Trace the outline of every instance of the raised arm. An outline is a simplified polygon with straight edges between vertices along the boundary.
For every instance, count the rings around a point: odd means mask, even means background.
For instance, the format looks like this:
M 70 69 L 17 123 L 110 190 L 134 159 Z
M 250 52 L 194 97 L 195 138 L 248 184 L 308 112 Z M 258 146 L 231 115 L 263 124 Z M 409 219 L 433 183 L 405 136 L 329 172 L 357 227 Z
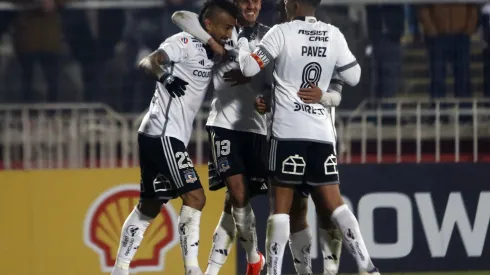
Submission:
M 248 38 L 244 36 L 239 36 L 238 44 L 239 46 L 239 60 L 240 68 L 244 76 L 251 77 L 257 74 L 279 55 L 283 48 L 285 41 L 284 35 L 281 29 L 276 25 L 265 35 L 260 43 L 252 53 L 250 51 Z
M 172 22 L 182 30 L 190 34 L 196 38 L 203 43 L 209 45 L 215 54 L 222 56 L 225 54 L 225 49 L 216 41 L 212 38 L 210 34 L 206 32 L 202 26 L 199 21 L 198 14 L 188 11 L 175 11 L 172 16 Z
M 361 73 L 361 69 L 355 57 L 350 50 L 343 34 L 339 30 L 338 32 L 339 54 L 336 64 L 336 71 L 338 74 L 338 78 L 349 85 L 354 86 L 358 84 L 360 80 Z

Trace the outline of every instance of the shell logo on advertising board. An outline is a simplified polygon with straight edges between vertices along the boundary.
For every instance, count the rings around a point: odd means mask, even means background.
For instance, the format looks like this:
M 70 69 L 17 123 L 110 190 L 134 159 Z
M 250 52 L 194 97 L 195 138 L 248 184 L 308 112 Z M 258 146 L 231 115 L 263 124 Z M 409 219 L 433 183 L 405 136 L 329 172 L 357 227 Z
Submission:
M 140 177 L 140 169 L 136 168 L 119 169 L 92 169 L 17 171 L 0 171 L 0 183 L 2 187 L 0 194 L 0 215 L 4 224 L 13 226 L 0 226 L 0 235 L 2 267 L 3 273 L 10 275 L 50 275 L 65 274 L 67 270 L 72 270 L 73 275 L 89 274 L 94 275 L 110 274 L 121 242 L 125 253 L 135 248 L 132 238 L 120 241 L 121 232 L 129 232 L 135 236 L 141 235 L 138 227 L 130 224 L 122 228 L 127 217 L 138 203 L 140 185 L 134 181 Z M 164 274 L 185 274 L 179 242 L 178 215 L 182 205 L 182 199 L 174 199 L 163 206 L 160 213 L 145 231 L 143 240 L 130 266 L 130 273 L 141 275 Z M 212 238 L 223 209 L 224 190 L 210 192 L 205 188 L 207 202 L 201 216 L 199 254 L 199 265 L 203 268 L 207 266 L 209 253 L 212 248 Z M 234 246 L 221 270 L 221 274 L 236 274 L 236 246 Z M 197 165 L 196 169 L 201 178 L 203 186 L 208 186 L 206 176 L 209 167 Z M 19 204 L 19 195 L 27 199 Z M 22 216 L 18 213 L 29 213 Z M 11 205 L 15 205 L 14 212 Z
M 126 184 L 111 188 L 103 192 L 91 205 L 86 215 L 84 223 L 84 241 L 87 246 L 96 252 L 99 256 L 101 271 L 110 273 L 115 263 L 120 240 L 121 230 L 126 218 L 133 210 L 139 199 L 139 185 L 135 184 Z M 165 254 L 170 250 L 178 243 L 177 216 L 172 206 L 168 205 L 164 205 L 161 210 L 161 214 L 156 217 L 145 232 L 145 237 L 140 247 L 133 247 L 133 238 L 125 239 L 122 244 L 127 250 L 134 249 L 139 249 L 130 265 L 130 273 L 145 272 L 153 272 L 165 270 Z M 129 235 L 136 235 L 138 230 L 138 226 L 130 225 L 123 229 L 128 231 Z

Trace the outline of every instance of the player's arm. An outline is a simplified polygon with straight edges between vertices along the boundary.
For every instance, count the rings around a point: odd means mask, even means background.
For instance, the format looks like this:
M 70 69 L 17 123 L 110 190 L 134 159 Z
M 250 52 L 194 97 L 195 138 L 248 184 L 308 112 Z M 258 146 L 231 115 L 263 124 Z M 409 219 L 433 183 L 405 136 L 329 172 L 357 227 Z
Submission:
M 326 107 L 336 107 L 340 104 L 341 98 L 341 93 L 344 83 L 337 72 L 334 72 L 330 83 L 328 88 L 326 92 L 324 92 L 318 87 L 311 82 L 309 88 L 301 88 L 298 95 L 304 103 L 310 104 L 315 103 L 319 103 Z
M 343 87 L 344 83 L 340 78 L 340 77 L 337 72 L 334 72 L 334 75 L 333 75 L 330 83 L 326 93 L 323 93 L 319 103 L 323 105 L 325 107 L 338 107 L 341 101 L 341 94 Z
M 339 30 L 338 32 L 339 54 L 338 58 L 336 62 L 336 70 L 341 80 L 351 86 L 354 86 L 358 84 L 360 79 L 361 73 L 361 69 L 355 57 L 350 50 L 343 34 Z
M 175 11 L 172 16 L 172 22 L 178 27 L 182 30 L 190 34 L 195 37 L 200 41 L 205 44 L 209 45 L 215 54 L 222 56 L 225 54 L 225 49 L 217 42 L 212 38 L 210 34 L 206 32 L 200 23 L 198 14 L 188 11 Z
M 251 77 L 257 74 L 279 55 L 283 48 L 285 42 L 285 38 L 283 32 L 280 27 L 277 25 L 270 29 L 253 52 L 251 54 L 249 47 L 248 38 L 241 35 L 246 35 L 245 31 L 240 34 L 238 43 L 239 47 L 239 60 L 240 68 L 244 76 Z
M 170 63 L 171 61 L 167 53 L 162 49 L 158 49 L 149 55 L 143 58 L 139 63 L 138 67 L 144 71 L 148 74 L 155 76 L 159 80 L 167 73 L 162 69 L 162 65 L 163 66 Z
M 139 68 L 143 70 L 147 73 L 156 77 L 158 81 L 162 83 L 172 97 L 185 95 L 183 94 L 186 89 L 187 82 L 165 71 L 165 70 L 161 67 L 171 63 L 178 63 L 184 61 L 187 57 L 186 45 L 188 42 L 188 38 L 173 36 L 165 41 L 157 50 L 142 59 L 139 64 Z

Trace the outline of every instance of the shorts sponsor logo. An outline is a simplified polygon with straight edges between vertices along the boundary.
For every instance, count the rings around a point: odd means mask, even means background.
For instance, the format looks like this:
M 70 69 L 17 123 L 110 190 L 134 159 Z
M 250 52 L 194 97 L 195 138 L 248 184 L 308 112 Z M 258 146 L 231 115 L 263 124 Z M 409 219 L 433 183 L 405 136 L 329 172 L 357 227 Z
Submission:
M 88 210 L 84 222 L 84 244 L 97 253 L 99 257 L 101 271 L 105 273 L 111 272 L 117 256 L 114 252 L 118 250 L 119 244 L 120 232 L 127 217 L 131 212 L 139 199 L 139 184 L 125 184 L 105 191 L 98 197 L 94 201 Z M 164 205 L 161 210 L 161 215 L 157 216 L 148 229 L 148 230 L 161 232 L 161 234 L 155 234 L 151 236 L 146 236 L 140 247 L 133 245 L 140 230 L 136 225 L 130 225 L 123 229 L 124 234 L 121 244 L 124 248 L 124 253 L 129 255 L 132 250 L 137 249 L 141 250 L 135 257 L 131 264 L 130 269 L 130 273 L 145 272 L 157 272 L 165 270 L 165 254 L 175 246 L 178 242 L 177 216 L 171 205 Z M 150 227 L 159 227 L 154 229 Z

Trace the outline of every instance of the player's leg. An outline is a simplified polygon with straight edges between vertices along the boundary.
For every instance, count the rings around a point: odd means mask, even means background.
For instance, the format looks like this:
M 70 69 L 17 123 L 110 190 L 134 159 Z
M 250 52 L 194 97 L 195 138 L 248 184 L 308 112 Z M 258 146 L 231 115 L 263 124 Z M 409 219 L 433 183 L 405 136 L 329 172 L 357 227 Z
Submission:
M 307 186 L 300 186 L 296 191 L 290 214 L 290 228 L 291 233 L 290 240 L 290 246 L 292 254 L 294 258 L 295 267 L 298 274 L 307 274 L 306 270 L 311 270 L 311 259 L 299 260 L 303 257 L 309 256 L 309 254 L 304 253 L 307 243 L 311 245 L 311 230 L 308 226 L 307 220 L 308 204 L 308 200 L 311 188 Z M 324 219 L 317 213 L 319 225 L 319 240 L 323 258 L 324 275 L 334 275 L 338 272 L 342 243 L 342 235 L 331 219 Z M 309 263 L 308 269 L 306 263 Z
M 312 234 L 307 221 L 308 201 L 309 194 L 296 189 L 290 213 L 290 231 L 289 244 L 297 274 L 302 275 L 307 275 L 312 273 L 310 251 L 311 246 Z
M 308 157 L 310 161 L 308 163 L 306 179 L 309 185 L 313 186 L 312 197 L 316 207 L 320 213 L 322 219 L 325 220 L 331 219 L 342 233 L 342 237 L 349 251 L 356 260 L 360 274 L 379 274 L 372 262 L 361 234 L 358 222 L 354 215 L 343 201 L 339 188 L 339 176 L 337 168 L 337 163 L 334 148 L 331 144 L 314 143 L 308 149 Z
M 290 234 L 290 212 L 296 186 L 302 184 L 306 166 L 306 149 L 307 143 L 294 141 L 280 141 L 272 138 L 270 142 L 269 167 L 271 174 L 271 184 L 269 188 L 269 192 L 271 200 L 271 214 L 268 220 L 266 241 L 268 274 L 281 274 L 284 252 L 284 250 L 288 242 Z
M 217 275 L 225 262 L 230 252 L 235 239 L 236 232 L 236 228 L 235 223 L 233 217 L 231 213 L 232 209 L 229 193 L 227 192 L 225 197 L 224 208 L 222 214 L 214 232 L 213 237 L 213 244 L 211 250 L 205 275 Z
M 141 178 L 141 184 L 140 201 L 127 218 L 122 227 L 120 243 L 118 251 L 115 265 L 111 274 L 114 275 L 129 275 L 129 266 L 135 255 L 143 239 L 144 233 L 152 221 L 158 214 L 165 199 L 159 197 L 155 187 L 154 182 L 161 182 L 166 180 L 161 178 L 161 181 L 156 181 L 158 173 L 158 168 L 153 164 L 163 158 L 158 152 L 161 148 L 161 143 L 159 138 L 151 138 L 140 134 L 138 137 Z
M 269 156 L 267 136 L 253 133 L 244 133 L 239 136 L 240 144 L 240 154 L 242 157 L 246 179 L 246 188 L 249 199 L 259 195 L 267 195 L 268 191 L 268 154 Z M 265 259 L 262 254 L 258 250 L 258 246 L 257 242 L 255 220 L 251 223 L 249 223 L 249 231 L 254 233 L 254 246 L 261 259 L 257 262 L 253 263 L 249 261 L 247 268 L 247 275 L 259 275 L 265 265 Z
M 326 219 L 322 217 L 319 213 L 317 213 L 319 224 L 319 239 L 323 257 L 323 261 L 324 275 L 336 275 L 338 272 L 340 261 L 341 252 L 342 246 L 342 235 L 340 231 L 330 218 Z
M 213 242 L 208 261 L 208 265 L 205 274 L 208 275 L 214 275 L 218 274 L 222 266 L 225 262 L 230 252 L 235 239 L 236 231 L 236 227 L 232 215 L 231 205 L 229 193 L 227 192 L 225 197 L 224 208 L 222 214 L 213 234 Z M 211 159 L 208 163 L 209 185 L 209 190 L 214 191 L 227 187 L 225 181 L 220 178 L 213 157 L 213 149 L 210 148 L 210 157 Z M 213 144 L 210 133 L 208 128 L 208 135 L 210 144 Z
M 181 198 L 183 203 L 178 220 L 178 229 L 180 237 L 180 242 L 186 274 L 202 274 L 198 261 L 198 252 L 200 236 L 200 224 L 201 212 L 205 204 L 206 198 L 198 175 L 194 168 L 192 161 L 183 142 L 173 137 L 162 137 L 161 142 L 163 146 L 167 165 L 166 164 L 167 171 L 162 171 L 165 176 L 170 179 L 172 191 Z
M 248 262 L 251 264 L 260 263 L 263 259 L 257 249 L 257 237 L 255 229 L 255 215 L 249 203 L 248 193 L 246 187 L 244 174 L 245 170 L 240 148 L 242 139 L 239 135 L 246 135 L 247 133 L 233 131 L 217 127 L 209 127 L 213 146 L 213 157 L 220 177 L 225 180 L 230 195 L 230 199 L 232 206 L 232 213 L 235 223 L 239 239 L 246 252 Z

